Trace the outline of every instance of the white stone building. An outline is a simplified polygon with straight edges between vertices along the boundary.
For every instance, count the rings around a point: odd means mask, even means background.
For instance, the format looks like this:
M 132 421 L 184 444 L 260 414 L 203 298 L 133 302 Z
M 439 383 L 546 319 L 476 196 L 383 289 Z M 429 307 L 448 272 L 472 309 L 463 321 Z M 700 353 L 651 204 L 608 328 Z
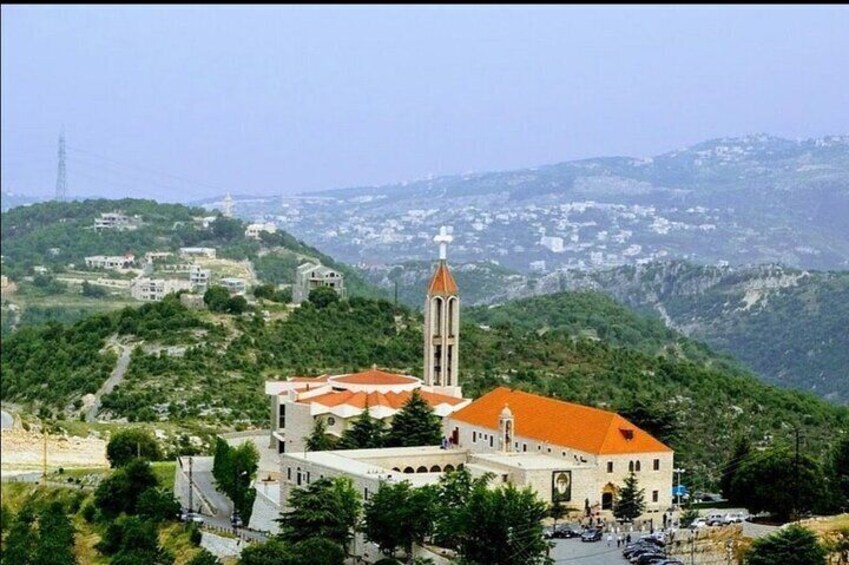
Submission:
M 134 279 L 130 286 L 130 294 L 135 299 L 145 301 L 161 301 L 166 295 L 183 290 L 191 290 L 191 283 L 186 280 L 162 279 L 153 279 L 146 277 L 141 277 Z
M 239 295 L 244 296 L 246 292 L 246 283 L 244 279 L 235 277 L 221 278 L 218 283 L 229 291 L 231 296 Z
M 94 223 L 94 227 L 95 231 L 116 230 L 120 231 L 137 229 L 141 223 L 141 217 L 137 215 L 131 217 L 117 211 L 108 213 L 101 213 L 99 218 L 95 218 Z
M 191 285 L 197 289 L 204 289 L 208 286 L 211 274 L 211 270 L 202 268 L 198 265 L 192 265 L 189 271 L 189 281 Z
M 85 257 L 85 263 L 87 268 L 108 269 L 114 270 L 129 269 L 133 264 L 136 258 L 131 253 L 126 255 L 116 256 L 101 256 L 103 255 Z
M 216 248 L 200 247 L 183 247 L 178 250 L 181 257 L 188 258 L 193 257 L 216 258 Z
M 293 288 L 293 304 L 299 304 L 308 299 L 310 291 L 316 288 L 323 287 L 328 287 L 333 289 L 339 294 L 341 299 L 345 297 L 344 275 L 342 273 L 321 265 L 313 263 L 305 263 L 297 267 L 296 272 L 296 278 Z
M 263 223 L 252 223 L 248 225 L 245 231 L 245 237 L 255 239 L 260 239 L 260 234 L 263 232 L 272 233 L 276 233 L 277 229 L 276 225 L 271 222 L 267 222 Z

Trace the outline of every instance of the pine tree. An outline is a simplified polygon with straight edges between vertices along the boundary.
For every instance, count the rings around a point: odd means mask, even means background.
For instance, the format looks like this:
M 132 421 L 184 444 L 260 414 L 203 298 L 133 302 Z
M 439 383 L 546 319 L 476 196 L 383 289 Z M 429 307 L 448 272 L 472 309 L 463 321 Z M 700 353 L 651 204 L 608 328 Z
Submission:
M 315 422 L 313 430 L 309 438 L 307 438 L 306 447 L 308 451 L 326 451 L 334 449 L 336 446 L 336 442 L 333 437 L 327 434 L 327 425 L 325 420 L 319 417 Z
M 370 416 L 368 404 L 367 404 L 359 417 L 352 423 L 350 427 L 343 432 L 341 439 L 338 444 L 338 448 L 343 449 L 355 449 L 378 448 L 384 446 L 384 436 L 385 432 L 383 422 Z
M 624 485 L 619 492 L 619 497 L 614 507 L 613 514 L 617 519 L 632 520 L 640 516 L 645 509 L 644 489 L 638 489 L 638 481 L 633 471 L 625 480 Z
M 387 445 L 391 447 L 421 446 L 428 445 L 439 445 L 443 436 L 439 417 L 434 414 L 433 410 L 421 396 L 418 390 L 414 390 L 410 398 L 399 412 L 395 415 L 389 432 L 387 436 Z

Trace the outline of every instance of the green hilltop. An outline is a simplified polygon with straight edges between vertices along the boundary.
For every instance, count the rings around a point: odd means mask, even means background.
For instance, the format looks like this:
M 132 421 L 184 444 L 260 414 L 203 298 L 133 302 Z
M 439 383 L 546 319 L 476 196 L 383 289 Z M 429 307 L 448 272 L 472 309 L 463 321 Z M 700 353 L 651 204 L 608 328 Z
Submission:
M 293 375 L 351 371 L 376 365 L 389 369 L 421 375 L 422 320 L 420 314 L 384 301 L 357 297 L 319 308 L 311 303 L 268 319 L 255 311 L 236 316 L 186 310 L 175 298 L 93 317 L 69 326 L 56 324 L 19 330 L 3 340 L 0 397 L 58 417 L 75 418 L 82 395 L 95 391 L 114 362 L 114 355 L 104 352 L 111 335 L 134 348 L 126 380 L 102 400 L 103 414 L 138 421 L 209 422 L 224 428 L 267 427 L 267 400 L 263 392 L 263 380 Z M 746 435 L 756 446 L 789 441 L 794 427 L 801 427 L 806 451 L 819 454 L 849 430 L 849 411 L 800 392 L 782 390 L 763 383 L 729 359 L 664 327 L 661 322 L 640 316 L 599 293 L 565 293 L 511 302 L 495 308 L 473 308 L 464 310 L 460 346 L 462 382 L 466 396 L 477 396 L 496 386 L 507 385 L 567 400 L 619 411 L 675 448 L 679 460 L 704 487 L 715 486 L 736 437 Z M 178 346 L 179 351 L 169 351 L 165 346 Z

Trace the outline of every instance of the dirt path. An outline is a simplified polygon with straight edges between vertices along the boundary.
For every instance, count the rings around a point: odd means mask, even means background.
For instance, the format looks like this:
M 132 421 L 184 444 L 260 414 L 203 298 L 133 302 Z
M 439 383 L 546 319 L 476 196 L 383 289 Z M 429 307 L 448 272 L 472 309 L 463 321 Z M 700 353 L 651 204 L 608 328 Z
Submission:
M 117 344 L 114 338 L 110 338 L 110 344 L 115 344 L 120 347 L 122 351 L 115 368 L 110 376 L 104 383 L 96 393 L 94 401 L 92 405 L 86 412 L 86 422 L 95 422 L 101 405 L 101 399 L 103 395 L 111 392 L 123 379 L 130 361 L 131 347 L 121 344 Z

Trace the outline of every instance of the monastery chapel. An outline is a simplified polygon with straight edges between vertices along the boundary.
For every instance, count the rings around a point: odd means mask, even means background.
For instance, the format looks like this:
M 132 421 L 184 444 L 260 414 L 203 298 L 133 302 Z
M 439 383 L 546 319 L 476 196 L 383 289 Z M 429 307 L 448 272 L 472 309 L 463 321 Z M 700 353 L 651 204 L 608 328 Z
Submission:
M 436 483 L 444 472 L 466 467 L 475 477 L 488 472 L 496 476 L 492 484 L 511 483 L 518 487 L 531 486 L 545 503 L 560 501 L 565 506 L 609 518 L 618 492 L 630 472 L 634 472 L 645 495 L 647 515 L 663 512 L 672 505 L 673 450 L 616 413 L 501 387 L 473 400 L 462 397 L 460 363 L 459 290 L 446 261 L 446 246 L 453 239 L 444 227 L 434 239 L 440 246 L 440 258 L 427 288 L 424 319 L 423 378 L 373 369 L 351 374 L 298 377 L 266 382 L 265 391 L 270 398 L 271 418 L 270 448 L 279 454 L 279 509 L 285 509 L 291 492 L 323 477 L 348 476 L 366 500 L 386 482 L 408 481 L 414 486 Z M 416 390 L 442 420 L 444 437 L 442 445 L 435 446 L 306 452 L 306 442 L 319 418 L 324 421 L 327 433 L 339 436 L 367 408 L 371 416 L 388 424 Z

